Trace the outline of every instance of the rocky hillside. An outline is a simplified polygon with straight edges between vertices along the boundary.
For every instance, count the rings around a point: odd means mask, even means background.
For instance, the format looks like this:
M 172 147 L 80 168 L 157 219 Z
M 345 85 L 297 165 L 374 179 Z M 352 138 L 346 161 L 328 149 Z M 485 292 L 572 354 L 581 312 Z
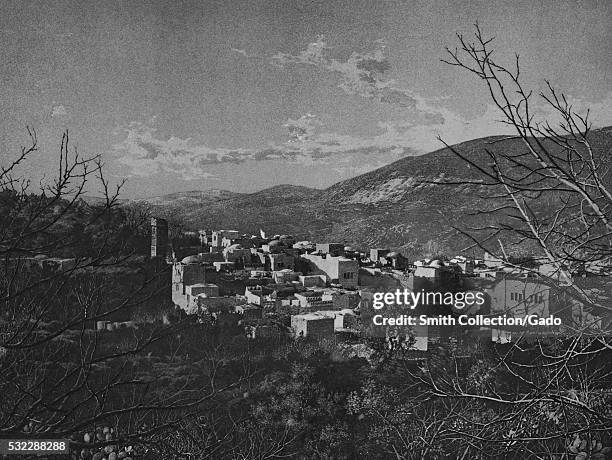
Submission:
M 460 183 L 468 179 L 472 181 L 480 174 L 448 149 L 444 148 L 421 156 L 407 157 L 373 171 L 336 184 L 324 190 L 288 185 L 281 185 L 250 194 L 240 194 L 223 191 L 212 191 L 178 193 L 149 200 L 159 213 L 181 217 L 185 225 L 192 228 L 234 228 L 246 232 L 257 232 L 261 227 L 269 233 L 290 233 L 305 239 L 345 242 L 359 247 L 386 246 L 399 249 L 408 255 L 440 251 L 459 251 L 471 243 L 452 227 L 465 228 L 482 220 L 482 216 L 473 216 L 474 213 L 491 205 L 491 191 L 479 185 Z M 522 152 L 524 148 L 521 141 L 497 136 L 468 141 L 453 147 L 481 165 L 488 161 L 486 150 L 497 152 Z M 609 153 L 612 149 L 612 127 L 592 132 L 592 143 L 596 151 Z M 453 185 L 441 185 L 449 181 L 458 183 Z

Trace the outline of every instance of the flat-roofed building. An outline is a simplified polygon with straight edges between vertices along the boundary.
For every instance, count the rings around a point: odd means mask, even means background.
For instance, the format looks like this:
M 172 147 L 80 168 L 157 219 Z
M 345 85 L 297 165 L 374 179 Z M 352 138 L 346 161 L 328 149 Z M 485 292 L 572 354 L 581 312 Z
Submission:
M 539 279 L 506 276 L 498 280 L 493 288 L 489 292 L 491 299 L 491 313 L 500 313 L 511 314 L 515 316 L 521 316 L 533 314 L 543 317 L 549 315 L 549 309 L 550 287 Z
M 355 313 L 349 309 L 343 310 L 330 310 L 318 311 L 314 312 L 315 314 L 327 317 L 334 318 L 334 330 L 338 331 L 339 330 L 347 329 L 352 325 L 352 321 L 355 317 Z
M 218 248 L 222 247 L 222 243 L 224 238 L 231 241 L 231 240 L 236 239 L 241 235 L 237 230 L 217 230 L 212 232 L 210 245 L 213 247 Z
M 278 271 L 286 269 L 294 270 L 295 266 L 295 258 L 291 255 L 284 253 L 269 253 L 268 256 L 270 271 Z
M 279 284 L 289 283 L 294 281 L 298 281 L 301 274 L 290 269 L 283 269 L 283 270 L 272 272 L 272 276 L 275 282 Z
M 244 319 L 248 320 L 257 319 L 262 319 L 262 312 L 263 312 L 262 308 L 255 305 L 249 304 L 244 304 L 238 305 L 233 310 Z
M 334 256 L 340 256 L 344 254 L 344 244 L 336 243 L 316 243 L 316 252 L 324 254 L 328 254 Z
M 291 327 L 296 337 L 304 337 L 325 338 L 332 337 L 334 333 L 334 318 L 311 313 L 309 314 L 293 315 L 291 318 Z
M 305 287 L 324 287 L 326 284 L 326 279 L 325 275 L 303 275 L 298 277 L 301 285 Z
M 378 262 L 381 257 L 383 257 L 391 251 L 387 248 L 374 248 L 370 249 L 370 257 L 369 257 L 372 262 Z
M 346 258 L 341 256 L 337 256 L 310 254 L 303 254 L 301 257 L 308 263 L 311 274 L 326 274 L 326 282 L 339 284 L 345 288 L 356 288 L 358 284 L 358 280 L 359 262 L 355 260 Z

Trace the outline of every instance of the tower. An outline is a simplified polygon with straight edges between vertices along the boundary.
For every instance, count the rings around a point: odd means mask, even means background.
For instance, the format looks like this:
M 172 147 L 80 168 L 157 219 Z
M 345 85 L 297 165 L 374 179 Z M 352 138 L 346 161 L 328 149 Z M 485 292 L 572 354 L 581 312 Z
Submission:
M 168 224 L 166 220 L 157 218 L 151 218 L 151 258 L 162 257 L 162 258 L 166 257 L 168 242 Z

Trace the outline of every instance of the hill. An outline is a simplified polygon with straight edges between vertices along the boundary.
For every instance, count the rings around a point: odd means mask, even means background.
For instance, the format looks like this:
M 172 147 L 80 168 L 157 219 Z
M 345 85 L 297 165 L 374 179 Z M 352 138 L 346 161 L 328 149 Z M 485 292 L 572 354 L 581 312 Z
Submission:
M 460 183 L 468 179 L 472 181 L 480 174 L 446 148 L 420 156 L 406 157 L 376 170 L 338 183 L 324 190 L 290 185 L 281 185 L 249 194 L 215 191 L 176 193 L 148 201 L 162 214 L 180 216 L 186 226 L 193 228 L 233 228 L 246 232 L 256 232 L 263 227 L 269 234 L 290 233 L 304 239 L 344 242 L 359 247 L 383 246 L 402 250 L 406 254 L 418 255 L 427 252 L 454 252 L 469 246 L 470 241 L 452 227 L 465 228 L 483 219 L 473 213 L 491 206 L 490 190 L 478 185 Z M 453 147 L 482 165 L 488 161 L 487 149 L 493 152 L 522 152 L 525 148 L 519 139 L 496 136 L 464 142 Z M 609 152 L 612 147 L 612 127 L 592 131 L 591 142 L 596 151 Z M 443 181 L 459 182 L 458 185 L 441 185 Z
M 217 189 L 201 190 L 182 192 L 178 192 L 170 194 L 148 198 L 140 201 L 145 201 L 153 205 L 164 206 L 182 204 L 197 204 L 212 201 L 220 201 L 235 198 L 241 195 L 240 193 Z

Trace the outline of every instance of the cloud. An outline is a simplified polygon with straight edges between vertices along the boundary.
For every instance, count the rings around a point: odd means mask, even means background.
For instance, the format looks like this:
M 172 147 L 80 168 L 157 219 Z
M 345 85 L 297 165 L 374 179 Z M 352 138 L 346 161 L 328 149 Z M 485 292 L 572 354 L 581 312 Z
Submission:
M 125 138 L 113 146 L 119 164 L 127 167 L 127 173 L 132 176 L 147 177 L 170 173 L 183 180 L 193 180 L 214 176 L 214 167 L 225 164 L 241 164 L 252 161 L 279 161 L 304 165 L 325 164 L 338 164 L 358 156 L 362 162 L 366 157 L 376 159 L 376 165 L 382 161 L 391 161 L 405 155 L 418 153 L 416 151 L 398 144 L 397 139 L 387 135 L 382 128 L 382 135 L 368 138 L 340 134 L 323 130 L 322 124 L 317 120 L 315 115 L 308 113 L 295 119 L 289 119 L 283 126 L 288 129 L 289 138 L 286 142 L 273 144 L 261 149 L 244 149 L 212 148 L 196 142 L 189 138 L 184 139 L 172 136 L 166 140 L 159 136 L 156 129 L 149 124 L 134 122 L 121 130 Z
M 129 168 L 129 173 L 133 176 L 148 177 L 162 173 L 173 173 L 184 180 L 193 180 L 212 176 L 207 166 L 224 162 L 240 163 L 248 152 L 238 149 L 214 149 L 201 145 L 193 145 L 191 139 L 182 139 L 174 136 L 164 140 L 156 136 L 156 129 L 146 124 L 138 122 L 132 122 L 129 126 L 123 129 L 125 133 L 125 139 L 114 146 L 114 150 L 120 154 L 118 161 Z
M 447 101 L 432 101 L 417 97 L 414 102 L 418 116 L 409 113 L 402 119 L 380 121 L 377 125 L 378 133 L 370 136 L 354 136 L 328 130 L 316 115 L 309 113 L 289 119 L 282 125 L 287 130 L 288 138 L 286 142 L 272 143 L 262 149 L 242 148 L 213 148 L 188 138 L 170 137 L 164 140 L 153 126 L 155 118 L 146 123 L 133 122 L 123 129 L 124 139 L 114 146 L 120 164 L 124 165 L 132 176 L 150 177 L 159 174 L 170 174 L 182 180 L 196 180 L 214 176 L 216 166 L 230 164 L 238 165 L 264 161 L 290 163 L 309 166 L 321 165 L 347 176 L 363 173 L 409 155 L 417 155 L 436 150 L 444 146 L 437 137 L 450 144 L 493 135 L 514 135 L 512 128 L 499 122 L 500 112 L 492 105 L 487 105 L 479 116 L 469 120 L 441 104 Z M 590 104 L 570 98 L 570 102 L 579 110 L 590 105 L 593 123 L 596 127 L 612 124 L 612 92 L 599 103 Z M 552 111 L 544 105 L 538 105 L 539 112 L 548 119 L 552 119 Z M 309 54 L 316 57 L 316 50 Z
M 51 113 L 51 117 L 57 117 L 68 116 L 68 107 L 67 107 L 63 105 L 56 105 L 52 107 Z
M 278 52 L 270 58 L 270 62 L 281 69 L 290 65 L 308 65 L 334 73 L 340 78 L 339 86 L 345 93 L 377 100 L 383 103 L 391 104 L 409 108 L 415 108 L 418 100 L 411 91 L 400 87 L 392 80 L 388 80 L 383 77 L 391 68 L 390 63 L 384 54 L 386 43 L 383 39 L 375 40 L 376 49 L 370 52 L 363 53 L 353 52 L 346 61 L 335 59 L 331 54 L 332 49 L 325 40 L 324 36 L 319 36 L 316 41 L 307 45 L 306 49 L 295 55 L 287 53 Z
M 245 49 L 241 49 L 232 47 L 230 50 L 233 52 L 243 56 L 243 57 L 248 58 L 254 58 L 258 57 L 257 55 L 253 54 L 249 54 Z
M 288 142 L 304 142 L 313 138 L 316 126 L 320 124 L 314 115 L 308 113 L 297 119 L 289 119 L 283 126 L 288 129 L 288 133 L 290 138 Z

